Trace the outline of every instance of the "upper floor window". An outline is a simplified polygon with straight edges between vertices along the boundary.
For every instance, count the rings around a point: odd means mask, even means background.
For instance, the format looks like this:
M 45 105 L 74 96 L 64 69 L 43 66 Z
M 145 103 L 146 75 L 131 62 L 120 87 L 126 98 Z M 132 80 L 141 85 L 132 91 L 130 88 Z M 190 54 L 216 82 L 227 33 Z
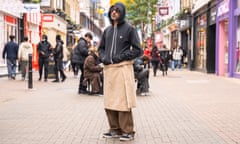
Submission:
M 54 8 L 57 9 L 63 9 L 63 0 L 54 0 Z

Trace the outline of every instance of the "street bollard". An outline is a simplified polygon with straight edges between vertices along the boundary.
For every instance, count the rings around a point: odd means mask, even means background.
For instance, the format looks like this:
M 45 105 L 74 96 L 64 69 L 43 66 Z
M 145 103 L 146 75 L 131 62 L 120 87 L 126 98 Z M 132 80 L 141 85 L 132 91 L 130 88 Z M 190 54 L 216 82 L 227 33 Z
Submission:
M 28 70 L 28 88 L 31 89 L 33 88 L 32 73 L 32 54 L 29 54 L 29 58 L 28 56 L 29 60 L 28 65 L 29 65 Z

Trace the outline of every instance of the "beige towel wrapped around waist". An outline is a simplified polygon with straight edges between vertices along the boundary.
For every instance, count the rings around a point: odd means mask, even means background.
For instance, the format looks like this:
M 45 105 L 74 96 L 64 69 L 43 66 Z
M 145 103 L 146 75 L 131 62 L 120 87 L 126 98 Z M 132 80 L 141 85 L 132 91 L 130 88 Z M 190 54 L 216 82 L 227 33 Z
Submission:
M 108 109 L 120 111 L 130 111 L 130 109 L 136 106 L 136 92 L 135 88 L 134 79 L 133 65 L 132 61 L 126 61 L 116 64 L 106 65 L 104 68 L 104 105 L 106 109 Z

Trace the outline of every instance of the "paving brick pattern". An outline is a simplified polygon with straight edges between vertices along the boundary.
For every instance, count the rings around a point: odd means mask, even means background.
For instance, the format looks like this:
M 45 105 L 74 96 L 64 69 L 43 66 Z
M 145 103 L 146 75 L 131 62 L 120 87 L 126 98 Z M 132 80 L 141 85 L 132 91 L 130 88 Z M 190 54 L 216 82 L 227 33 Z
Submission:
M 240 107 L 240 93 L 239 95 L 240 80 L 236 79 L 216 76 L 212 74 L 208 74 L 184 70 L 170 71 L 167 77 L 162 77 L 160 74 L 156 77 L 150 77 L 150 96 L 137 96 L 137 107 L 133 110 L 136 134 L 134 140 L 129 142 L 120 142 L 119 139 L 105 139 L 101 137 L 102 133 L 107 131 L 108 125 L 103 107 L 103 97 L 83 95 L 77 95 L 78 83 L 79 79 L 72 76 L 72 73 L 68 73 L 68 79 L 63 83 L 41 82 L 37 81 L 37 73 L 34 73 L 33 89 L 29 90 L 28 85 L 26 81 L 20 81 L 20 75 L 16 81 L 6 79 L 6 77 L 0 78 L 0 144 L 121 144 L 125 143 L 134 144 L 240 144 L 240 117 L 239 113 Z

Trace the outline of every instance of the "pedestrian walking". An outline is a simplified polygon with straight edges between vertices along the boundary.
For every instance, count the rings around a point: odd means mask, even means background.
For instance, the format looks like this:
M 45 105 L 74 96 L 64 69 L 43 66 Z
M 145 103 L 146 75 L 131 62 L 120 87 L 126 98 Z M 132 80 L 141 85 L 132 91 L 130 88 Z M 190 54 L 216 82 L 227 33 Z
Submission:
M 173 50 L 173 54 L 174 68 L 182 69 L 180 68 L 182 67 L 182 63 L 181 60 L 182 62 L 183 51 L 181 47 L 182 46 L 179 46 Z
M 89 32 L 88 32 L 83 36 L 85 37 L 81 37 L 78 42 L 77 46 L 74 50 L 74 51 L 73 55 L 75 52 L 76 56 L 76 61 L 78 61 L 81 73 L 80 78 L 78 92 L 78 94 L 87 94 L 87 90 L 86 89 L 87 87 L 83 85 L 84 75 L 84 64 L 85 60 L 88 55 L 89 52 L 88 49 L 90 47 L 92 38 L 93 38 L 92 34 Z
M 101 61 L 104 65 L 103 74 L 104 72 L 104 105 L 105 111 L 108 119 L 110 130 L 102 136 L 106 138 L 111 138 L 120 136 L 120 140 L 124 141 L 128 141 L 133 139 L 135 134 L 134 127 L 134 123 L 133 119 L 132 110 L 136 105 L 136 93 L 135 89 L 133 65 L 133 60 L 143 54 L 143 51 L 140 45 L 140 41 L 137 32 L 134 27 L 129 24 L 125 21 L 125 17 L 126 13 L 125 6 L 121 3 L 116 3 L 115 5 L 111 6 L 109 10 L 108 15 L 111 25 L 105 29 L 99 46 L 99 56 Z
M 66 75 L 64 74 L 63 63 L 63 44 L 64 44 L 62 40 L 61 41 L 61 37 L 60 35 L 56 35 L 56 45 L 54 49 L 53 50 L 54 61 L 55 63 L 54 68 L 55 76 L 55 80 L 51 81 L 54 82 L 60 82 L 59 78 L 59 74 L 60 72 L 60 77 L 63 79 L 60 81 L 64 82 L 66 79 Z
M 63 60 L 63 66 L 64 70 L 67 70 L 68 66 L 69 68 L 70 62 L 70 54 L 69 50 L 65 47 L 63 47 L 63 55 L 64 53 Z
M 160 59 L 161 61 L 159 51 L 156 45 L 152 48 L 151 55 L 152 58 L 151 61 L 153 69 L 153 76 L 155 77 L 157 75 L 157 71 L 159 67 Z
M 28 41 L 28 37 L 24 37 L 24 41 L 20 44 L 18 54 L 19 61 L 20 65 L 22 80 L 25 80 L 26 76 L 26 73 L 28 69 L 29 59 L 29 54 L 32 54 L 33 52 L 32 44 Z M 32 62 L 31 60 L 30 62 Z
M 10 41 L 6 43 L 6 45 L 4 47 L 2 57 L 3 59 L 7 58 L 7 64 L 8 74 L 8 78 L 11 79 L 15 80 L 16 74 L 16 65 L 18 57 L 18 51 L 19 47 L 17 43 L 15 42 L 14 41 L 15 37 L 14 35 L 10 35 L 10 37 L 9 35 Z
M 77 77 L 78 75 L 78 73 L 80 69 L 80 51 L 77 46 L 79 44 L 76 44 L 76 46 L 74 46 L 72 51 L 71 52 L 70 58 L 71 62 L 71 66 L 73 71 L 74 76 Z M 79 40 L 78 41 L 79 43 Z
M 146 68 L 150 69 L 150 65 L 151 61 L 150 62 L 151 57 L 151 53 L 150 48 L 146 45 L 144 49 L 144 54 L 143 55 L 149 58 L 149 62 L 148 60 L 146 64 L 144 64 L 144 68 Z
M 167 49 L 165 43 L 159 51 L 161 60 L 160 66 L 160 70 L 161 68 L 162 74 L 163 76 L 167 75 L 168 68 L 169 62 L 169 50 Z
M 39 69 L 39 79 L 37 80 L 41 81 L 42 77 L 42 73 L 44 69 L 44 81 L 46 82 L 48 78 L 48 73 L 49 57 L 51 53 L 52 49 L 52 48 L 51 44 L 48 42 L 48 38 L 47 35 L 43 35 L 42 38 L 42 42 L 41 40 L 38 44 L 37 53 L 38 51 Z

